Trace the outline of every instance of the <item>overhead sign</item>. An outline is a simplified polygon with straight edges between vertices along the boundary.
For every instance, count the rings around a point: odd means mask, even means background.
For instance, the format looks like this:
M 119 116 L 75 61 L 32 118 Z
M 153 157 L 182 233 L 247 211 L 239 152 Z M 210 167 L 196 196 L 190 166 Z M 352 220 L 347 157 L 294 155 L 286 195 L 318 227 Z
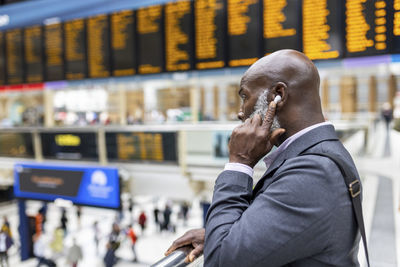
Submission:
M 136 13 L 137 17 L 138 63 L 138 70 L 140 74 L 144 74 L 159 73 L 163 71 L 164 57 L 164 45 L 163 41 L 164 37 L 163 32 L 163 7 L 160 5 L 156 5 L 139 9 Z
M 66 79 L 70 80 L 74 80 L 83 79 L 87 77 L 87 59 L 86 34 L 85 19 L 77 19 L 72 21 L 68 21 L 64 23 L 64 32 L 65 54 L 65 75 Z
M 125 10 L 111 14 L 111 42 L 112 56 L 113 76 L 121 76 L 134 75 L 136 72 L 136 66 L 137 60 L 135 52 L 136 50 L 135 25 L 136 24 L 135 20 L 134 11 L 130 10 Z
M 9 157 L 20 157 L 33 158 L 34 156 L 32 137 L 30 133 L 21 133 L 5 132 L 0 134 L 0 156 Z
M 106 132 L 106 141 L 108 157 L 111 161 L 143 161 L 164 163 L 168 162 L 172 163 L 178 161 L 176 145 L 177 145 L 177 137 L 175 132 Z
M 42 152 L 45 159 L 75 160 L 98 160 L 97 142 L 96 133 L 70 133 L 66 132 L 60 133 L 44 132 L 40 134 L 42 146 Z
M 111 208 L 120 208 L 120 186 L 117 168 L 94 167 L 80 166 L 65 166 L 22 163 L 14 165 L 14 193 L 16 198 L 34 199 L 48 201 L 53 201 L 59 198 L 70 200 L 75 204 Z

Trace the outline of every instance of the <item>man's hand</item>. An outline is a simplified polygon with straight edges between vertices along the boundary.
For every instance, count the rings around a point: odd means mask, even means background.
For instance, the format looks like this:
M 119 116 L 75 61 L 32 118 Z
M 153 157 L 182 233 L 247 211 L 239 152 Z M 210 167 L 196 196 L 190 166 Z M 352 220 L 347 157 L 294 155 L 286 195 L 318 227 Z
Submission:
M 273 100 L 269 105 L 268 110 L 263 121 L 262 120 L 260 115 L 256 114 L 253 118 L 249 118 L 241 125 L 235 128 L 232 133 L 229 144 L 229 162 L 240 163 L 247 165 L 253 168 L 261 158 L 267 154 L 278 140 L 279 136 L 283 134 L 285 130 L 281 128 L 275 130 L 271 133 L 270 129 L 275 115 L 276 108 L 276 104 Z
M 165 256 L 167 256 L 175 250 L 181 247 L 186 246 L 190 246 L 194 247 L 192 249 L 187 256 L 185 260 L 185 262 L 191 262 L 202 254 L 204 247 L 205 231 L 204 227 L 199 229 L 195 229 L 187 231 L 185 234 L 173 242 L 173 243 L 168 249 L 165 253 Z

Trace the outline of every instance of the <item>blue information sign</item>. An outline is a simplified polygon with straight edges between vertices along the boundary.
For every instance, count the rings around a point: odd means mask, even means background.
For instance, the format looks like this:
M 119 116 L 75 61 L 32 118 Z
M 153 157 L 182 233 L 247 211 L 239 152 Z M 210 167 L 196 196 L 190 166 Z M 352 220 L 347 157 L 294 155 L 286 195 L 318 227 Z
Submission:
M 118 169 L 114 168 L 90 166 L 65 166 L 46 164 L 22 163 L 14 165 L 14 175 L 15 179 L 14 188 L 14 193 L 17 198 L 33 199 L 51 201 L 60 198 L 70 200 L 75 204 L 112 208 L 116 209 L 120 207 L 120 187 L 118 173 Z

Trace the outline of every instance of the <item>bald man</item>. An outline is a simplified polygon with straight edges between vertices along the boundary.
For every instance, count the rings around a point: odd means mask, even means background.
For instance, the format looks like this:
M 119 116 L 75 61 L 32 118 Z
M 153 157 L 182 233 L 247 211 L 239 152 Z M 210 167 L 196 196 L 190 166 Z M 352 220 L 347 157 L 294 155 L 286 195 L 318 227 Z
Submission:
M 305 153 L 325 153 L 338 156 L 344 160 L 355 178 L 360 179 L 351 157 L 339 140 L 331 123 L 325 122 L 322 112 L 319 94 L 319 74 L 313 63 L 302 53 L 292 50 L 281 50 L 260 59 L 247 70 L 241 80 L 239 94 L 243 101 L 238 117 L 244 122 L 233 130 L 229 145 L 229 161 L 215 183 L 212 203 L 207 215 L 205 229 L 191 230 L 174 242 L 166 254 L 184 245 L 192 245 L 194 248 L 187 258 L 191 261 L 204 251 L 204 266 L 359 266 L 357 258 L 359 240 L 358 227 L 353 213 L 351 199 L 338 166 L 328 157 L 313 155 L 301 155 Z M 253 189 L 253 167 L 263 158 L 268 170 Z M 273 102 L 278 95 L 281 99 L 278 103 Z M 269 154 L 274 145 L 279 147 Z

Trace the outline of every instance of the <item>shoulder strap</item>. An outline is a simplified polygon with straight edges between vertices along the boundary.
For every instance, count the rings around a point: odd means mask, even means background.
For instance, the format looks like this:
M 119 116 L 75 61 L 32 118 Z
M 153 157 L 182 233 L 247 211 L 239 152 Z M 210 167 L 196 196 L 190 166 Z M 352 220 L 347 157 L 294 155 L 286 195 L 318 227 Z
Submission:
M 368 266 L 370 266 L 369 261 L 369 257 L 368 252 L 367 243 L 363 218 L 361 201 L 360 197 L 361 187 L 360 181 L 356 178 L 353 178 L 352 173 L 347 165 L 342 159 L 336 156 L 331 154 L 321 153 L 302 153 L 299 155 L 314 155 L 321 156 L 329 158 L 336 163 L 342 174 L 344 178 L 345 183 L 349 191 L 350 196 L 357 223 L 359 227 L 363 242 L 364 246 L 364 249 L 367 261 Z

